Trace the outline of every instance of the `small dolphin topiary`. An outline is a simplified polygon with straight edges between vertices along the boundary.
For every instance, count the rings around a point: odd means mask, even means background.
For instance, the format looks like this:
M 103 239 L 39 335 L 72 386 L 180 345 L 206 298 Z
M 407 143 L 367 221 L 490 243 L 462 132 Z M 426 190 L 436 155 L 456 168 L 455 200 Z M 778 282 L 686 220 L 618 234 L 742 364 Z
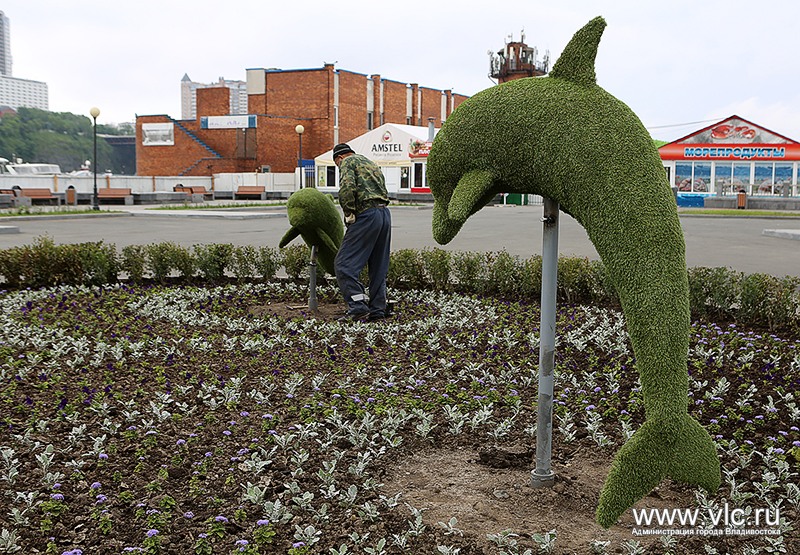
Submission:
M 282 238 L 279 244 L 280 249 L 284 247 L 300 235 L 309 247 L 316 246 L 319 264 L 328 274 L 335 275 L 334 261 L 342 241 L 344 233 L 344 228 L 342 219 L 331 196 L 323 193 L 314 188 L 305 188 L 294 192 L 289 198 L 287 204 L 287 212 L 291 227 Z
M 585 228 L 618 290 L 641 379 L 646 421 L 616 455 L 600 497 L 596 518 L 606 528 L 667 477 L 715 492 L 721 482 L 719 461 L 712 438 L 688 412 L 688 378 L 687 363 L 690 317 L 684 241 L 675 203 L 658 153 L 642 123 L 627 106 L 596 85 L 594 62 L 605 21 L 598 16 L 575 34 L 548 77 L 519 79 L 485 90 L 466 101 L 448 118 L 433 142 L 426 172 L 435 201 L 432 224 L 434 237 L 441 245 L 452 240 L 467 219 L 500 192 L 540 194 L 555 200 Z

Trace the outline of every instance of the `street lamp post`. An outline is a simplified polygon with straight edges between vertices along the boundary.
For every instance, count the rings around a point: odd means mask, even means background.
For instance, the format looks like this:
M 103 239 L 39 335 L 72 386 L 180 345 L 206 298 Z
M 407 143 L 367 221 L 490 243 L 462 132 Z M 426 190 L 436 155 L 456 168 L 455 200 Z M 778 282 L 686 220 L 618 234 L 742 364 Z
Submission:
M 92 164 L 93 174 L 93 210 L 99 210 L 99 206 L 97 186 L 97 124 L 96 120 L 100 113 L 99 108 L 93 106 L 90 110 L 90 114 L 93 119 L 93 160 Z
M 298 135 L 299 143 L 298 164 L 300 180 L 300 188 L 303 188 L 303 178 L 302 155 L 302 136 L 305 130 L 304 125 L 298 124 L 295 128 L 295 130 Z

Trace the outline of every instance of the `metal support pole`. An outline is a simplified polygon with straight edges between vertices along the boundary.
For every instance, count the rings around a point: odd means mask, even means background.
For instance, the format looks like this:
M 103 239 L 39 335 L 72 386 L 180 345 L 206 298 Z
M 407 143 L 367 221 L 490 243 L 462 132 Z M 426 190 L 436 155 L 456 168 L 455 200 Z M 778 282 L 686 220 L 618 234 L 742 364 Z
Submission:
M 556 299 L 558 247 L 559 203 L 551 199 L 544 198 L 541 310 L 538 385 L 536 457 L 536 465 L 531 477 L 531 486 L 537 488 L 553 486 L 555 476 L 551 468 L 553 380 L 555 349 Z
M 318 254 L 316 245 L 311 247 L 311 256 L 309 266 L 310 280 L 309 309 L 313 311 L 318 311 L 318 305 L 316 288 L 317 282 L 317 258 Z

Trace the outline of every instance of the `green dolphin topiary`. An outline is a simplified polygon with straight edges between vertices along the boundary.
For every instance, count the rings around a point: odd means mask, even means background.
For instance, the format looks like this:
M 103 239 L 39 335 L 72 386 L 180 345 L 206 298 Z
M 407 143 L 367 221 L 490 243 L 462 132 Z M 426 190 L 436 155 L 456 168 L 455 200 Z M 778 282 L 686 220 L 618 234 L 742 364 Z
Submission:
M 318 260 L 321 267 L 331 275 L 335 274 L 334 261 L 342 241 L 344 233 L 344 228 L 342 219 L 331 196 L 323 193 L 314 188 L 305 188 L 294 192 L 289 198 L 287 205 L 288 216 L 291 227 L 282 238 L 279 244 L 280 249 L 284 247 L 300 235 L 309 247 L 317 246 L 318 250 Z
M 720 483 L 720 467 L 713 440 L 688 411 L 688 381 L 687 360 L 690 318 L 684 241 L 675 203 L 658 154 L 647 131 L 632 110 L 595 84 L 594 59 L 606 21 L 598 16 L 575 34 L 548 77 L 519 79 L 480 92 L 457 108 L 436 136 L 428 160 L 427 174 L 435 202 L 432 225 L 434 238 L 441 244 L 451 241 L 467 219 L 500 192 L 540 194 L 558 201 L 563 209 L 583 225 L 614 282 L 620 298 L 641 379 L 646 422 L 618 452 L 600 496 L 596 517 L 599 524 L 607 528 L 666 477 L 715 491 Z

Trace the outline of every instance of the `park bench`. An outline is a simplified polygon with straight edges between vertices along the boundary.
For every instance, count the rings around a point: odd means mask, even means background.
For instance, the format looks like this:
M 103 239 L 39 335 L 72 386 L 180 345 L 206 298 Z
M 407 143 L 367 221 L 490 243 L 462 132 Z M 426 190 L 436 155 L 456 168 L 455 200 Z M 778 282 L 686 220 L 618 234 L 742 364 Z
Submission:
M 61 205 L 63 199 L 59 196 L 54 196 L 50 189 L 44 188 L 19 188 L 19 195 L 30 199 L 32 203 L 36 203 L 38 200 L 49 204 Z
M 237 199 L 239 197 L 250 197 L 257 196 L 261 200 L 266 200 L 266 191 L 264 186 L 240 186 L 234 194 L 234 199 Z
M 98 202 L 102 201 L 121 200 L 126 205 L 131 205 L 135 202 L 130 188 L 102 188 L 97 191 Z
M 201 186 L 188 186 L 179 184 L 179 185 L 174 186 L 174 192 L 184 192 L 191 195 L 202 195 L 204 199 L 205 197 L 213 200 L 214 196 L 213 191 L 208 191 L 205 187 Z

